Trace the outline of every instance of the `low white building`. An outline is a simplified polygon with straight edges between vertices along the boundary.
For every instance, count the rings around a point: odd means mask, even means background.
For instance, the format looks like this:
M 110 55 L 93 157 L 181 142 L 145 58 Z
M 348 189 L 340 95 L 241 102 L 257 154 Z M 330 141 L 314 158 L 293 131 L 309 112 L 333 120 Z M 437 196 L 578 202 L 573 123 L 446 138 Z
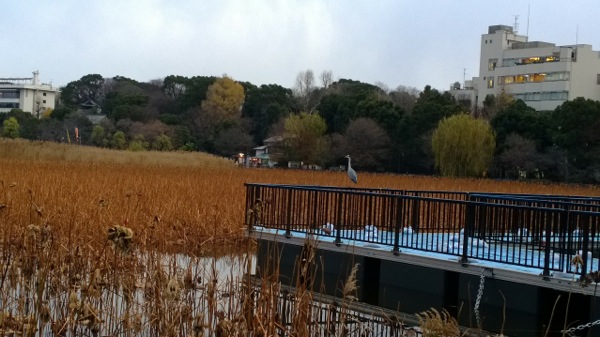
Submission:
M 473 85 L 476 83 L 476 79 L 465 81 L 464 85 L 461 87 L 459 82 L 456 82 L 450 86 L 449 92 L 456 100 L 460 104 L 472 110 L 473 110 L 477 103 L 477 96 L 478 92 L 476 87 Z
M 273 167 L 279 163 L 274 160 L 274 156 L 277 157 L 281 155 L 280 153 L 274 152 L 283 140 L 283 136 L 274 136 L 264 140 L 264 145 L 253 148 L 255 152 L 254 156 L 250 156 L 248 159 L 248 166 L 259 167 L 259 166 L 266 167 Z
M 54 109 L 59 93 L 59 89 L 54 87 L 50 84 L 41 84 L 39 77 L 39 72 L 35 71 L 32 78 L 0 78 L 0 113 L 7 112 L 16 108 L 31 113 L 38 118 L 42 116 L 43 112 L 47 109 Z
M 527 36 L 517 35 L 510 26 L 502 25 L 489 26 L 488 34 L 483 34 L 481 38 L 481 48 L 479 78 L 473 78 L 476 82 L 478 106 L 482 106 L 487 95 L 495 95 L 502 91 L 512 95 L 516 99 L 522 99 L 526 104 L 539 111 L 553 110 L 567 100 L 572 100 L 578 97 L 595 100 L 600 100 L 600 52 L 592 50 L 592 46 L 584 44 L 557 46 L 552 43 L 537 41 L 529 41 Z

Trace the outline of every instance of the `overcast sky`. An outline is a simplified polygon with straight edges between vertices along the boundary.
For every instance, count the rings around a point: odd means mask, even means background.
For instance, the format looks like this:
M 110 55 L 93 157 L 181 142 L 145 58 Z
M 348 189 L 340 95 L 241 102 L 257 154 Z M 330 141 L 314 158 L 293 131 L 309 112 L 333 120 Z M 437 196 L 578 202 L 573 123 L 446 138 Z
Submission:
M 194 76 L 221 76 L 225 74 L 237 80 L 257 84 L 278 84 L 291 89 L 299 72 L 309 69 L 317 75 L 326 70 L 332 72 L 334 79 L 345 78 L 370 83 L 381 82 L 391 88 L 404 85 L 421 89 L 427 84 L 446 91 L 453 82 L 463 80 L 463 71 L 466 67 L 467 79 L 478 75 L 480 38 L 490 25 L 502 24 L 513 25 L 518 14 L 518 33 L 524 35 L 528 32 L 530 39 L 551 42 L 561 45 L 579 43 L 591 44 L 594 50 L 600 50 L 600 0 L 495 1 L 473 0 L 436 1 L 374 0 L 42 0 L 2 1 L 0 77 L 31 77 L 32 71 L 39 70 L 42 82 L 62 86 L 87 74 L 98 73 L 105 77 L 124 76 L 143 82 L 171 75 Z

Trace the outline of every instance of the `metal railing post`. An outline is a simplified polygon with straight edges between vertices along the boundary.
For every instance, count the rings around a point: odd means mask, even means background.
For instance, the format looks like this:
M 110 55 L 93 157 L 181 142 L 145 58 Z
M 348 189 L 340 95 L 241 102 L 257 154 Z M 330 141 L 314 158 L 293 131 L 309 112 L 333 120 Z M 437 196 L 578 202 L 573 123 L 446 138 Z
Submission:
M 286 229 L 285 236 L 286 238 L 290 238 L 292 237 L 291 232 L 292 210 L 292 196 L 293 190 L 289 189 L 286 194 L 287 200 L 287 206 L 286 213 L 287 211 Z
M 489 223 L 486 218 L 487 216 L 487 206 L 483 205 L 479 207 L 478 225 L 477 229 L 478 235 L 477 235 L 479 239 L 487 240 L 487 234 L 490 232 L 487 227 Z M 482 198 L 481 202 L 487 203 L 486 199 Z
M 402 228 L 401 224 L 403 219 L 403 207 L 405 199 L 400 197 L 396 197 L 396 218 L 394 230 L 394 239 L 393 254 L 397 256 L 400 252 L 399 245 L 400 247 L 400 232 Z
M 569 253 L 568 250 L 570 247 L 571 236 L 569 233 L 569 222 L 570 212 L 568 209 L 564 209 L 560 212 L 559 229 L 559 238 L 560 236 L 559 245 L 559 260 L 561 271 L 567 271 L 567 267 L 570 259 L 568 257 Z
M 316 191 L 312 191 L 312 192 L 314 199 L 313 209 L 312 216 L 312 223 L 310 224 L 312 233 L 316 233 L 317 231 L 317 221 L 318 215 L 317 211 L 319 208 L 319 193 L 315 190 Z
M 259 225 L 259 221 L 262 214 L 263 209 L 263 205 L 260 199 L 261 186 L 247 185 L 246 198 L 246 223 L 249 234 L 255 226 Z
M 548 221 L 546 221 L 545 229 L 544 246 L 544 265 L 542 275 L 545 279 L 546 278 L 550 276 L 550 258 L 551 242 L 551 238 L 552 222 Z
M 462 255 L 460 261 L 462 263 L 468 263 L 468 254 L 469 238 L 469 234 L 473 231 L 474 227 L 475 216 L 475 204 L 471 201 L 471 197 L 472 196 L 468 195 L 468 200 L 466 204 L 465 219 L 465 226 L 462 240 L 463 244 L 463 248 Z
M 336 231 L 336 235 L 335 244 L 338 246 L 340 246 L 342 242 L 341 239 L 342 216 L 343 194 L 343 192 L 338 192 L 337 195 L 338 198 L 337 203 L 337 207 L 336 222 L 334 226 L 334 227 Z
M 587 214 L 581 214 L 579 218 L 580 220 L 578 226 L 583 226 L 582 231 L 583 238 L 582 247 L 582 260 L 583 262 L 581 272 L 580 279 L 583 279 L 587 272 L 587 268 L 588 264 L 593 263 L 592 261 L 588 261 L 587 256 L 588 258 L 589 244 L 589 220 L 590 216 Z

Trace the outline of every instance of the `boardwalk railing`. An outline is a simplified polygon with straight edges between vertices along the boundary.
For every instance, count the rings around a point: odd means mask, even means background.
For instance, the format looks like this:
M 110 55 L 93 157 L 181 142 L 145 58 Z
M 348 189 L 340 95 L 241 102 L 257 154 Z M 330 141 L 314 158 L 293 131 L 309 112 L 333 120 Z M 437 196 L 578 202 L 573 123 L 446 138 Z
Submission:
M 404 314 L 400 315 L 398 312 L 361 303 L 360 305 L 352 302 L 340 303 L 339 299 L 328 295 L 311 293 L 308 301 L 305 293 L 299 293 L 292 287 L 279 284 L 280 290 L 276 298 L 278 311 L 276 329 L 279 336 L 290 336 L 294 328 L 294 318 L 300 311 L 308 316 L 310 324 L 306 324 L 306 333 L 310 336 L 330 337 L 342 335 L 350 337 L 377 336 L 405 336 L 409 334 L 416 337 L 423 335 L 419 329 L 413 329 L 419 324 L 417 316 Z M 258 308 L 258 310 L 264 309 L 269 310 L 270 300 L 260 302 L 260 298 L 255 298 L 255 305 L 259 306 L 263 304 L 268 308 Z M 261 294 L 260 281 L 255 281 L 255 295 Z
M 441 253 L 456 256 L 459 261 L 466 263 L 473 259 L 540 269 L 542 275 L 548 276 L 553 272 L 571 273 L 581 275 L 599 269 L 600 235 L 600 198 L 508 194 L 472 194 L 460 192 L 428 191 L 409 191 L 385 189 L 365 189 L 313 186 L 258 184 L 246 184 L 246 224 L 249 229 L 276 230 L 289 238 L 299 232 L 329 237 L 338 245 L 350 242 L 391 247 L 392 252 L 397 255 L 404 249 Z M 576 255 L 582 256 L 582 264 L 571 263 Z

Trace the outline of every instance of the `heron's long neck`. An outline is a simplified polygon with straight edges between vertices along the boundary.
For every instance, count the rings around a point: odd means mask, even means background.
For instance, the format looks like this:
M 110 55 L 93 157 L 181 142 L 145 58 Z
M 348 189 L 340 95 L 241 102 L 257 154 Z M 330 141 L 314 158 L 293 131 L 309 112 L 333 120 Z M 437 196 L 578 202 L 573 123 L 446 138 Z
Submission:
M 352 168 L 351 167 L 351 158 L 348 158 L 348 169 Z

